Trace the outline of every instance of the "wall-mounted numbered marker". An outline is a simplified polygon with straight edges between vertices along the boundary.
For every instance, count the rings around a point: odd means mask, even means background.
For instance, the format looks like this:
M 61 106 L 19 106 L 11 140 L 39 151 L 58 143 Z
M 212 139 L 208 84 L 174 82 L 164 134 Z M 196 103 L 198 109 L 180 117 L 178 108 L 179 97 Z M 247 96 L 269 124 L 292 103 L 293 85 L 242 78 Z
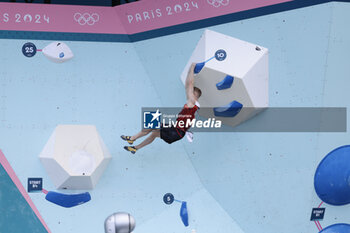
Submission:
M 163 198 L 164 203 L 168 205 L 169 205 L 173 203 L 175 199 L 174 200 L 174 195 L 170 193 L 166 193 Z
M 28 182 L 27 186 L 28 192 L 38 192 L 42 191 L 43 181 L 43 179 L 41 178 L 28 178 Z
M 36 46 L 34 46 L 36 45 L 30 42 L 28 42 L 26 43 L 22 46 L 22 52 L 24 56 L 29 57 L 29 58 L 34 56 L 36 54 L 37 50 Z
M 217 50 L 215 54 L 215 56 L 216 60 L 221 61 L 225 60 L 227 56 L 227 54 L 225 50 L 221 49 L 219 50 Z
M 323 220 L 325 212 L 325 208 L 314 208 L 313 207 L 311 216 L 310 221 Z

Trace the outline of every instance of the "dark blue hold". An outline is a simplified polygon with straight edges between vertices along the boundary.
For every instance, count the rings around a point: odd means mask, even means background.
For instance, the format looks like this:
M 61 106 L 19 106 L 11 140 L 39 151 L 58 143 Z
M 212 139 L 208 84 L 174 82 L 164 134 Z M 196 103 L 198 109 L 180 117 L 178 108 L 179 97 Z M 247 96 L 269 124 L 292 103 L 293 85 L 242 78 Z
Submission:
M 194 69 L 194 73 L 197 74 L 202 70 L 205 64 L 205 62 L 201 62 L 203 63 L 198 63 L 196 64 Z
M 83 204 L 91 200 L 91 197 L 89 193 L 88 192 L 77 194 L 65 194 L 51 191 L 46 195 L 45 199 L 51 202 L 60 206 L 68 208 Z
M 163 200 L 165 204 L 169 205 L 173 203 L 174 201 L 174 195 L 170 193 L 166 193 L 163 197 Z
M 314 178 L 314 184 L 315 190 L 320 199 L 326 203 L 332 205 L 344 205 L 350 203 L 350 145 L 346 145 L 338 148 L 332 151 L 321 161 L 316 170 Z
M 224 106 L 214 108 L 214 115 L 218 117 L 233 117 L 237 115 L 241 110 L 243 107 L 243 105 L 237 101 L 232 101 L 232 102 Z
M 59 55 L 59 58 L 63 58 L 64 57 L 64 53 L 62 51 Z
M 188 217 L 187 203 L 186 202 L 182 202 L 182 203 L 180 211 L 180 216 L 183 223 L 187 228 L 189 226 Z
M 350 233 L 350 225 L 348 224 L 341 223 L 337 224 L 331 225 L 325 228 L 321 231 L 319 232 L 322 233 Z
M 231 88 L 232 85 L 234 81 L 234 77 L 227 75 L 222 81 L 216 84 L 216 86 L 218 90 L 222 90 Z

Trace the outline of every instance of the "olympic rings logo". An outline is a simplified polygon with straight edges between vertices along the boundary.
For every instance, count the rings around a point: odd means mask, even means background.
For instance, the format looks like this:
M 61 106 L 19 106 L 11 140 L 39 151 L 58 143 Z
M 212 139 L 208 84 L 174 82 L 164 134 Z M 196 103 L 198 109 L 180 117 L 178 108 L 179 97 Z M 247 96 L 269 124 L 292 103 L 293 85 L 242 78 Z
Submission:
M 84 13 L 82 14 L 77 12 L 77 13 L 74 14 L 74 20 L 77 22 L 81 25 L 88 25 L 92 26 L 93 25 L 99 21 L 99 15 L 96 13 L 88 14 L 90 13 Z
M 215 7 L 226 6 L 228 5 L 230 0 L 207 0 L 207 2 L 211 5 Z

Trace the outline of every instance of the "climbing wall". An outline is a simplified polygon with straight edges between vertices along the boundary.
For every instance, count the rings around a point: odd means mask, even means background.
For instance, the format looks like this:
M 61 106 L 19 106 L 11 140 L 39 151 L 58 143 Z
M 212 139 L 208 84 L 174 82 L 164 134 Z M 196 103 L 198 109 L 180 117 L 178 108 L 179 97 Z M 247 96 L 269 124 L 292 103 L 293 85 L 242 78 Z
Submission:
M 4 155 L 0 149 L 0 212 L 2 213 L 0 219 L 0 232 L 12 233 L 19 232 L 47 233 L 51 232 L 44 221 L 39 212 L 21 184 L 14 171 Z
M 26 185 L 28 177 L 42 177 L 47 190 L 57 189 L 37 157 L 58 124 L 95 124 L 112 156 L 112 160 L 91 194 L 91 202 L 72 208 L 66 209 L 46 201 L 42 193 L 29 194 L 51 231 L 70 233 L 80 232 L 93 233 L 102 231 L 105 218 L 114 212 L 123 211 L 131 213 L 136 219 L 136 232 L 163 232 L 189 233 L 194 229 L 199 233 L 245 232 L 316 233 L 329 226 L 339 223 L 349 223 L 350 206 L 332 206 L 322 202 L 315 192 L 313 182 L 316 169 L 321 160 L 331 151 L 339 146 L 348 144 L 349 133 L 289 133 L 285 132 L 243 133 L 237 132 L 195 133 L 193 144 L 182 141 L 169 145 L 159 140 L 132 156 L 124 151 L 125 142 L 118 137 L 122 134 L 133 134 L 139 131 L 142 125 L 141 108 L 150 106 L 173 107 L 183 106 L 186 100 L 183 84 L 179 78 L 205 30 L 199 29 L 132 43 L 116 43 L 64 41 L 74 51 L 74 57 L 65 63 L 57 64 L 47 59 L 40 51 L 33 57 L 24 57 L 21 48 L 28 40 L 1 40 L 2 48 L 0 58 L 4 68 L 0 72 L 0 143 L 22 186 Z M 324 106 L 349 107 L 347 89 L 349 85 L 348 70 L 350 35 L 347 29 L 349 3 L 333 2 L 234 22 L 211 27 L 210 30 L 269 49 L 269 107 L 317 107 Z M 179 200 L 188 202 L 189 227 L 185 227 L 180 218 L 180 204 L 165 205 L 163 195 L 170 192 Z M 21 211 L 30 213 L 28 206 L 17 191 L 5 193 L 0 187 L 2 196 L 9 200 L 15 197 Z M 310 220 L 312 208 L 326 208 L 324 218 L 317 223 Z M 30 231 L 46 232 L 31 213 L 20 221 L 38 227 Z M 53 41 L 31 40 L 39 50 Z M 2 214 L 0 220 L 6 231 L 14 229 Z M 265 113 L 261 113 L 243 124 L 250 125 Z M 221 46 L 208 56 L 195 62 L 202 62 L 212 57 Z M 226 77 L 226 72 L 216 81 L 214 87 Z M 1 182 L 8 179 L 2 169 Z M 15 202 L 5 202 L 0 208 Z M 216 57 L 206 64 L 216 61 Z

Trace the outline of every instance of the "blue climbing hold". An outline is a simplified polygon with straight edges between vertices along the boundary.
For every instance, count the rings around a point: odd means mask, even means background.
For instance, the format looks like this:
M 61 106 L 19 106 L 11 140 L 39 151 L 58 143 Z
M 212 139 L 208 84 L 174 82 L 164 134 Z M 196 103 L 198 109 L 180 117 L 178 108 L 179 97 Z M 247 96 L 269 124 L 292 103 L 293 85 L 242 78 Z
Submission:
M 63 58 L 64 57 L 64 53 L 62 51 L 59 55 L 59 58 Z
M 224 106 L 214 108 L 214 115 L 218 117 L 233 117 L 237 115 L 241 110 L 243 107 L 243 105 L 237 101 L 232 101 L 232 102 Z
M 205 62 L 201 62 L 203 63 L 198 63 L 195 65 L 194 72 L 196 74 L 200 72 L 203 68 L 205 64 Z
M 350 203 L 350 145 L 346 145 L 338 148 L 332 151 L 321 161 L 316 170 L 314 178 L 314 184 L 315 190 L 320 199 L 326 203 L 332 205 L 344 205 Z
M 341 223 L 337 224 L 331 225 L 323 229 L 320 233 L 350 233 L 350 225 L 348 224 Z
M 45 199 L 51 202 L 60 206 L 68 208 L 83 204 L 91 200 L 91 197 L 89 193 L 88 192 L 77 194 L 66 194 L 50 191 L 46 194 L 46 195 Z
M 234 77 L 233 77 L 229 75 L 227 75 L 222 81 L 216 84 L 216 86 L 218 90 L 222 90 L 227 89 L 231 87 L 234 81 Z
M 184 201 L 184 203 L 183 201 L 181 207 L 180 212 L 180 216 L 183 223 L 186 227 L 189 226 L 188 217 L 187 202 Z

